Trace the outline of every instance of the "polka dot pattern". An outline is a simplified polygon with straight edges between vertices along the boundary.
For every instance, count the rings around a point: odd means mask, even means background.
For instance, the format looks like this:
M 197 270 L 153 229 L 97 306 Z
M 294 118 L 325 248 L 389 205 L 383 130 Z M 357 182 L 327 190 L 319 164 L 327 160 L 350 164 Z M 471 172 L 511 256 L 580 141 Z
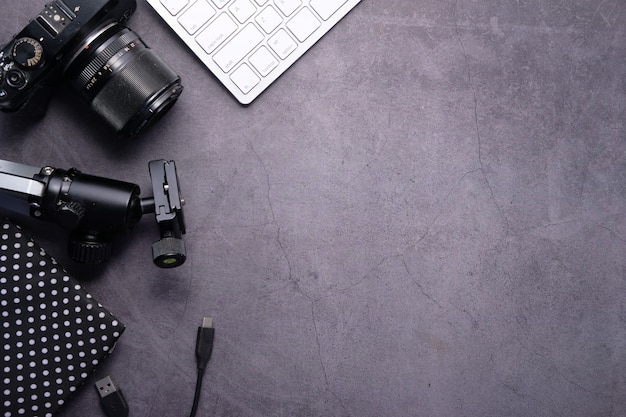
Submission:
M 0 390 L 3 391 L 0 417 L 28 416 L 33 417 L 51 417 L 61 407 L 113 348 L 116 341 L 124 330 L 124 325 L 98 303 L 42 249 L 25 235 L 19 227 L 6 220 L 0 219 L 0 313 L 2 320 L 0 350 L 3 360 Z

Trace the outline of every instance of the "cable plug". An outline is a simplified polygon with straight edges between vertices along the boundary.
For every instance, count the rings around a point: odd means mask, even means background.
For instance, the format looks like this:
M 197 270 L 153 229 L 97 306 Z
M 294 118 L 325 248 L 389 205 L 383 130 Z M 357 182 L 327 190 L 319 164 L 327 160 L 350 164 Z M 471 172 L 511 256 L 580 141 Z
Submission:
M 199 327 L 197 332 L 196 347 L 195 351 L 198 370 L 204 370 L 210 359 L 212 352 L 214 339 L 215 329 L 214 330 L 212 319 L 205 317 L 203 319 L 202 326 Z
M 109 376 L 97 381 L 95 384 L 100 396 L 100 401 L 107 417 L 127 417 L 129 413 L 129 407 L 121 391 L 114 384 L 110 377 Z

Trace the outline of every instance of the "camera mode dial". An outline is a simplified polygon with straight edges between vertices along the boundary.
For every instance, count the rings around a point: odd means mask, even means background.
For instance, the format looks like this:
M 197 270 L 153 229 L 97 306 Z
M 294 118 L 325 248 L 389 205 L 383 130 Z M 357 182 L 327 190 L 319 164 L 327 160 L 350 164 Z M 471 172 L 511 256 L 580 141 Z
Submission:
M 43 61 L 43 47 L 36 39 L 26 37 L 28 38 L 22 38 L 16 41 L 12 50 L 12 56 L 17 65 L 26 69 L 33 69 L 39 66 Z

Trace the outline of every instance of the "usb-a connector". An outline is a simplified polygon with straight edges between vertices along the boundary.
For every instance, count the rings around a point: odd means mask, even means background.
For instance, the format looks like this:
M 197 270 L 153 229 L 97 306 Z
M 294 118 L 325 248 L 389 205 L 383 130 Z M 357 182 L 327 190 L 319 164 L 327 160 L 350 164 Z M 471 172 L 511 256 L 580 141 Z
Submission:
M 126 417 L 129 413 L 129 408 L 125 399 L 122 393 L 115 385 L 109 376 L 108 376 L 94 383 L 99 394 L 102 407 L 108 417 Z

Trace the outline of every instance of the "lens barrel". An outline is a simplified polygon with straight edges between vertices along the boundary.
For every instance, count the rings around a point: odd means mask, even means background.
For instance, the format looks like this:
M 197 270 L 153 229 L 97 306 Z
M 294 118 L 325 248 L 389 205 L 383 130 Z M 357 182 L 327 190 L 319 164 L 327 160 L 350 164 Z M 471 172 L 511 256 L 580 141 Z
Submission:
M 89 103 L 93 111 L 101 116 L 120 136 L 127 137 L 135 136 L 165 114 L 177 100 L 183 89 L 180 78 L 171 68 L 148 47 L 134 31 L 118 23 L 109 23 L 95 30 L 88 36 L 67 67 L 66 74 L 71 86 Z

